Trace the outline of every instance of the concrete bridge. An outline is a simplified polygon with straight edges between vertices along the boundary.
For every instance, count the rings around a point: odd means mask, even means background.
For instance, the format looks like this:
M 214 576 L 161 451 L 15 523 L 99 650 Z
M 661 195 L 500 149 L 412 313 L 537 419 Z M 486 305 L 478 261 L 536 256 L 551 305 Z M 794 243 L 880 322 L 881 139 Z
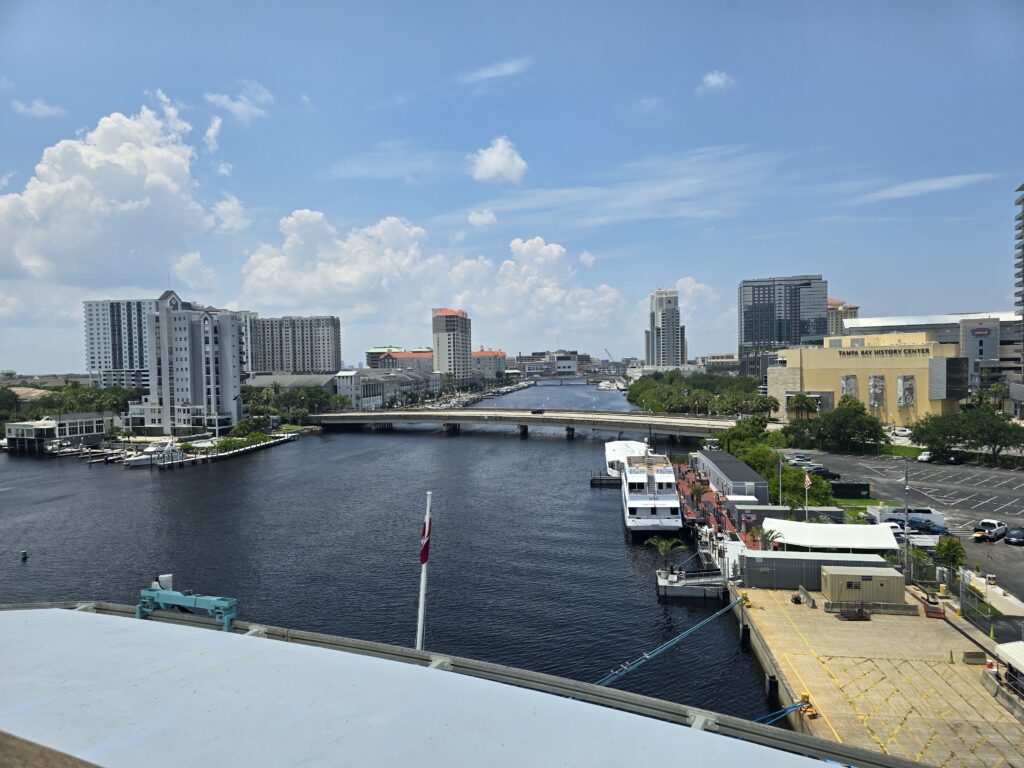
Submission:
M 350 411 L 309 416 L 310 423 L 320 424 L 326 429 L 378 425 L 391 427 L 397 424 L 441 424 L 448 431 L 457 432 L 463 424 L 505 424 L 517 427 L 521 435 L 527 435 L 530 426 L 564 428 L 568 437 L 573 437 L 577 429 L 590 429 L 618 433 L 623 432 L 648 433 L 663 436 L 690 438 L 702 438 L 712 436 L 735 425 L 735 420 L 729 418 L 688 416 L 671 414 L 652 414 L 640 412 L 613 412 L 558 410 L 467 409 L 398 409 L 373 411 Z

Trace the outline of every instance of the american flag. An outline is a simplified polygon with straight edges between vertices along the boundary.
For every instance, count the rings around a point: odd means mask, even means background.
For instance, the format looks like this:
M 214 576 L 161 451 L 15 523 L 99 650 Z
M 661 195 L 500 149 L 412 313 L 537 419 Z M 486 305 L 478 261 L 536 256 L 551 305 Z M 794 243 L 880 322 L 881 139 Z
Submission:
M 810 489 L 812 484 L 812 482 L 810 476 L 805 471 L 804 485 L 805 489 Z

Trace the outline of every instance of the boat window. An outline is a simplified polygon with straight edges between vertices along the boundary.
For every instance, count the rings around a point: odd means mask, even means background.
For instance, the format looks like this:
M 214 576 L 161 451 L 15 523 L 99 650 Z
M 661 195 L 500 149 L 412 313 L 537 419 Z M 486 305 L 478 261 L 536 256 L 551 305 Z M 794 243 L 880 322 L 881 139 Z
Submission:
M 671 515 L 679 515 L 679 509 L 676 507 L 671 507 L 669 511 Z
M 629 508 L 628 512 L 630 516 L 636 516 L 637 512 L 638 511 L 634 508 Z
M 653 516 L 657 516 L 657 508 L 650 508 L 650 514 Z

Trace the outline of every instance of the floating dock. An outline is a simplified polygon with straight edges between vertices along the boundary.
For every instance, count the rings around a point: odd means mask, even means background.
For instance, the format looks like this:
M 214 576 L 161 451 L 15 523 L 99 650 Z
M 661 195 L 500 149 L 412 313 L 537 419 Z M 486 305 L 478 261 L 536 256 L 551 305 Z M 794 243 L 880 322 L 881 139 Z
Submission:
M 693 573 L 673 573 L 663 570 L 658 570 L 656 576 L 659 597 L 683 597 L 721 600 L 726 591 L 726 581 L 718 571 Z
M 818 717 L 795 713 L 789 717 L 794 730 L 849 745 L 875 750 L 887 755 L 950 768 L 1020 765 L 1024 727 L 983 685 L 984 666 L 977 666 L 978 652 L 987 648 L 985 637 L 947 610 L 945 619 L 927 618 L 923 612 L 916 616 L 873 614 L 870 621 L 840 621 L 834 613 L 791 602 L 791 591 L 747 589 L 750 605 L 735 608 L 744 635 L 749 635 L 751 646 L 767 674 L 769 687 L 777 686 L 781 706 L 797 702 L 806 691 Z M 819 607 L 826 603 L 823 594 L 811 593 Z M 734 597 L 742 587 L 729 589 Z M 908 604 L 917 603 L 908 592 Z

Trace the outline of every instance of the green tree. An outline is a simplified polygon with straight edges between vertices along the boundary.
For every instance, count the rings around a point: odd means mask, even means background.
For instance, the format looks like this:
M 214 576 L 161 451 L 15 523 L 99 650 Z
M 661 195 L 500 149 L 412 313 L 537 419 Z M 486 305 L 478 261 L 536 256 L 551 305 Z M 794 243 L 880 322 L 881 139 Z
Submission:
M 9 387 L 0 388 L 0 411 L 4 411 L 12 413 L 18 410 L 20 400 L 17 394 Z
M 347 395 L 330 395 L 328 406 L 328 409 L 333 412 L 346 410 L 352 407 L 352 401 Z
M 799 420 L 806 420 L 809 414 L 818 412 L 819 408 L 819 401 L 802 392 L 790 397 L 787 405 L 788 409 L 794 412 Z
M 1024 444 L 1024 427 L 1013 423 L 1007 415 L 999 412 L 991 403 L 980 398 L 976 402 L 966 405 L 961 412 L 961 425 L 966 444 L 972 449 L 988 451 L 993 461 L 997 461 L 1002 450 Z
M 888 438 L 880 420 L 868 413 L 863 403 L 852 396 L 843 396 L 835 408 L 819 417 L 817 428 L 817 438 L 824 447 L 834 450 L 847 450 L 852 447 L 861 451 L 869 445 L 887 442 Z
M 913 443 L 923 446 L 933 453 L 942 456 L 949 455 L 962 438 L 964 433 L 961 414 L 954 414 L 942 415 L 928 414 L 916 422 L 911 429 L 911 439 Z
M 951 536 L 942 536 L 936 546 L 935 553 L 935 560 L 945 566 L 954 570 L 959 568 L 966 562 L 966 553 L 962 544 L 958 538 Z
M 659 536 L 653 536 L 645 542 L 647 545 L 655 547 L 658 551 L 659 556 L 664 559 L 664 569 L 667 570 L 669 566 L 669 558 L 672 552 L 679 549 L 685 548 L 685 544 L 677 538 L 671 538 Z

